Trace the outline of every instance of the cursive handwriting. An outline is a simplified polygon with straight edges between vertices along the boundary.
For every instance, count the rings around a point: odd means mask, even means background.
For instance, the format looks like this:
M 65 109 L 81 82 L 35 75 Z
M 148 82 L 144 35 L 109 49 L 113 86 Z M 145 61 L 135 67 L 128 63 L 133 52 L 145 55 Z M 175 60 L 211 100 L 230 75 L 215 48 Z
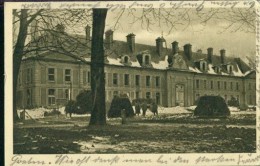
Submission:
M 226 158 L 222 155 L 217 157 L 212 158 L 204 156 L 202 156 L 198 157 L 195 161 L 196 164 L 208 163 L 217 162 L 217 163 L 224 162 L 234 162 L 236 161 L 235 158 Z
M 28 158 L 30 159 L 23 159 L 23 156 L 21 155 L 14 155 L 11 160 L 11 162 L 10 166 L 21 165 L 30 165 L 28 164 L 35 165 L 44 165 L 46 164 L 44 160 L 37 160 L 33 159 L 33 157 Z

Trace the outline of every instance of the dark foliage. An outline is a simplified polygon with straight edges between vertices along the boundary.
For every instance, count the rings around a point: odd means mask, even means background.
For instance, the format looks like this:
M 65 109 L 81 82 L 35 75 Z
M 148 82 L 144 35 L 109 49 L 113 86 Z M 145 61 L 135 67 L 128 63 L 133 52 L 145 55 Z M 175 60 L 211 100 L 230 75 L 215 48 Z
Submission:
M 230 115 L 230 112 L 228 107 L 225 101 L 222 97 L 218 96 L 203 96 L 199 98 L 198 104 L 196 108 L 195 107 L 194 115 L 197 116 L 207 116 L 211 117 L 216 116 L 226 116 Z
M 84 90 L 80 92 L 76 98 L 76 103 L 75 103 L 77 108 L 75 113 L 80 114 L 84 114 L 89 113 L 91 112 L 92 104 L 92 100 L 91 91 L 87 90 Z
M 232 99 L 228 101 L 228 105 L 230 106 L 239 107 L 239 102 L 236 98 L 232 96 L 231 98 Z
M 134 111 L 133 109 L 130 101 L 129 98 L 123 97 L 121 97 L 115 96 L 112 101 L 111 106 L 108 113 L 108 117 L 110 118 L 121 117 L 121 110 L 124 109 L 126 110 L 126 117 L 130 117 L 134 116 Z
M 76 101 L 72 100 L 68 101 L 68 102 L 65 108 L 65 110 L 66 114 L 70 114 L 75 113 L 77 108 L 76 103 Z

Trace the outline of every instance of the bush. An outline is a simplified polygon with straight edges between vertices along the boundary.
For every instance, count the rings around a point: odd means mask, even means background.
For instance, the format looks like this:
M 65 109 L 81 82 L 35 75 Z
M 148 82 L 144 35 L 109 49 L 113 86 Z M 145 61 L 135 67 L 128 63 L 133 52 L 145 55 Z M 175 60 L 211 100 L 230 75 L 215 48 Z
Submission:
M 228 101 L 228 105 L 230 106 L 239 107 L 239 102 L 236 98 L 232 96 L 231 98 L 232 99 Z
M 212 116 L 226 116 L 230 115 L 230 112 L 228 107 L 225 101 L 222 97 L 218 96 L 203 96 L 199 98 L 198 104 L 196 108 L 195 107 L 194 115 L 197 116 L 207 116 L 211 117 Z
M 77 111 L 76 101 L 73 100 L 69 100 L 66 106 L 65 107 L 65 112 L 66 114 L 70 114 L 71 115 L 73 113 L 77 112 L 76 109 Z
M 79 114 L 83 114 L 90 113 L 92 108 L 92 98 L 91 91 L 89 90 L 84 90 L 80 92 L 76 98 L 76 102 L 75 104 L 77 108 L 74 113 Z
M 108 112 L 108 117 L 110 118 L 121 117 L 121 110 L 125 109 L 126 111 L 126 117 L 130 117 L 134 116 L 134 111 L 133 109 L 130 101 L 129 98 L 125 97 L 121 97 L 115 96 L 112 101 L 110 108 Z

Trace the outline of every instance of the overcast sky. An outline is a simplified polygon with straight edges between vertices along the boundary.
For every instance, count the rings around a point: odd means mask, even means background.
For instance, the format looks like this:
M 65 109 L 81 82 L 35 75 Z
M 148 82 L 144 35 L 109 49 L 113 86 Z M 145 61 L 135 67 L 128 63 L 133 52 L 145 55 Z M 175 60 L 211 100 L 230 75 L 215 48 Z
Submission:
M 219 50 L 225 48 L 227 56 L 237 56 L 242 57 L 249 56 L 253 56 L 255 51 L 255 34 L 246 32 L 239 31 L 235 32 L 231 32 L 232 29 L 223 32 L 224 28 L 223 27 L 229 23 L 223 19 L 211 19 L 205 26 L 198 21 L 195 13 L 190 14 L 191 19 L 191 23 L 185 30 L 183 26 L 178 26 L 174 29 L 168 35 L 169 28 L 162 24 L 161 28 L 156 23 L 152 26 L 150 31 L 146 31 L 145 27 L 141 27 L 141 23 L 137 22 L 133 24 L 131 24 L 133 17 L 129 16 L 126 11 L 119 19 L 119 26 L 115 29 L 114 34 L 114 39 L 126 41 L 126 35 L 129 33 L 134 33 L 136 36 L 136 43 L 140 43 L 144 44 L 155 45 L 155 39 L 163 34 L 163 36 L 166 40 L 168 46 L 166 47 L 171 48 L 171 43 L 178 40 L 180 49 L 182 50 L 185 43 L 190 43 L 194 52 L 201 48 L 203 52 L 206 53 L 208 47 L 213 47 L 214 54 L 219 54 Z M 106 30 L 113 29 L 116 21 L 116 17 L 119 15 L 118 12 L 113 12 L 109 11 L 107 16 L 106 23 Z M 137 13 L 141 13 L 141 11 L 137 11 Z M 182 23 L 186 25 L 184 21 Z

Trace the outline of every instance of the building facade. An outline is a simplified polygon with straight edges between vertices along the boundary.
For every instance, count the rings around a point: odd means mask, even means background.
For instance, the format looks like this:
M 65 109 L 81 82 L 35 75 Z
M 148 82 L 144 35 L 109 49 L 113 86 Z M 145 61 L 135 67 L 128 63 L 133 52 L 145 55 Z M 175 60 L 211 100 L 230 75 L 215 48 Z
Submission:
M 192 51 L 192 45 L 188 44 L 184 45 L 183 50 L 179 49 L 178 42 L 172 42 L 172 49 L 165 48 L 165 40 L 162 36 L 155 40 L 155 46 L 140 44 L 135 43 L 135 34 L 128 34 L 126 37 L 126 42 L 113 40 L 113 31 L 106 31 L 104 43 L 106 57 L 105 62 L 105 77 L 106 101 L 111 102 L 114 95 L 127 94 L 131 100 L 138 98 L 152 98 L 159 104 L 166 107 L 179 106 L 192 106 L 200 96 L 209 95 L 220 95 L 227 101 L 234 97 L 240 102 L 240 105 L 256 105 L 256 74 L 254 70 L 250 69 L 248 65 L 239 58 L 226 56 L 226 50 L 220 50 L 220 55 L 213 54 L 213 48 L 208 48 L 206 55 L 200 49 L 196 52 Z M 74 100 L 81 90 L 86 89 L 90 89 L 90 57 L 89 48 L 81 48 L 87 51 L 81 51 L 74 57 L 55 52 L 45 52 L 37 55 L 24 58 L 21 64 L 17 89 L 17 102 L 18 107 L 26 107 L 55 106 L 64 105 L 70 99 Z M 90 46 L 90 27 L 86 27 L 86 36 L 81 38 L 82 42 L 86 42 L 86 46 Z

